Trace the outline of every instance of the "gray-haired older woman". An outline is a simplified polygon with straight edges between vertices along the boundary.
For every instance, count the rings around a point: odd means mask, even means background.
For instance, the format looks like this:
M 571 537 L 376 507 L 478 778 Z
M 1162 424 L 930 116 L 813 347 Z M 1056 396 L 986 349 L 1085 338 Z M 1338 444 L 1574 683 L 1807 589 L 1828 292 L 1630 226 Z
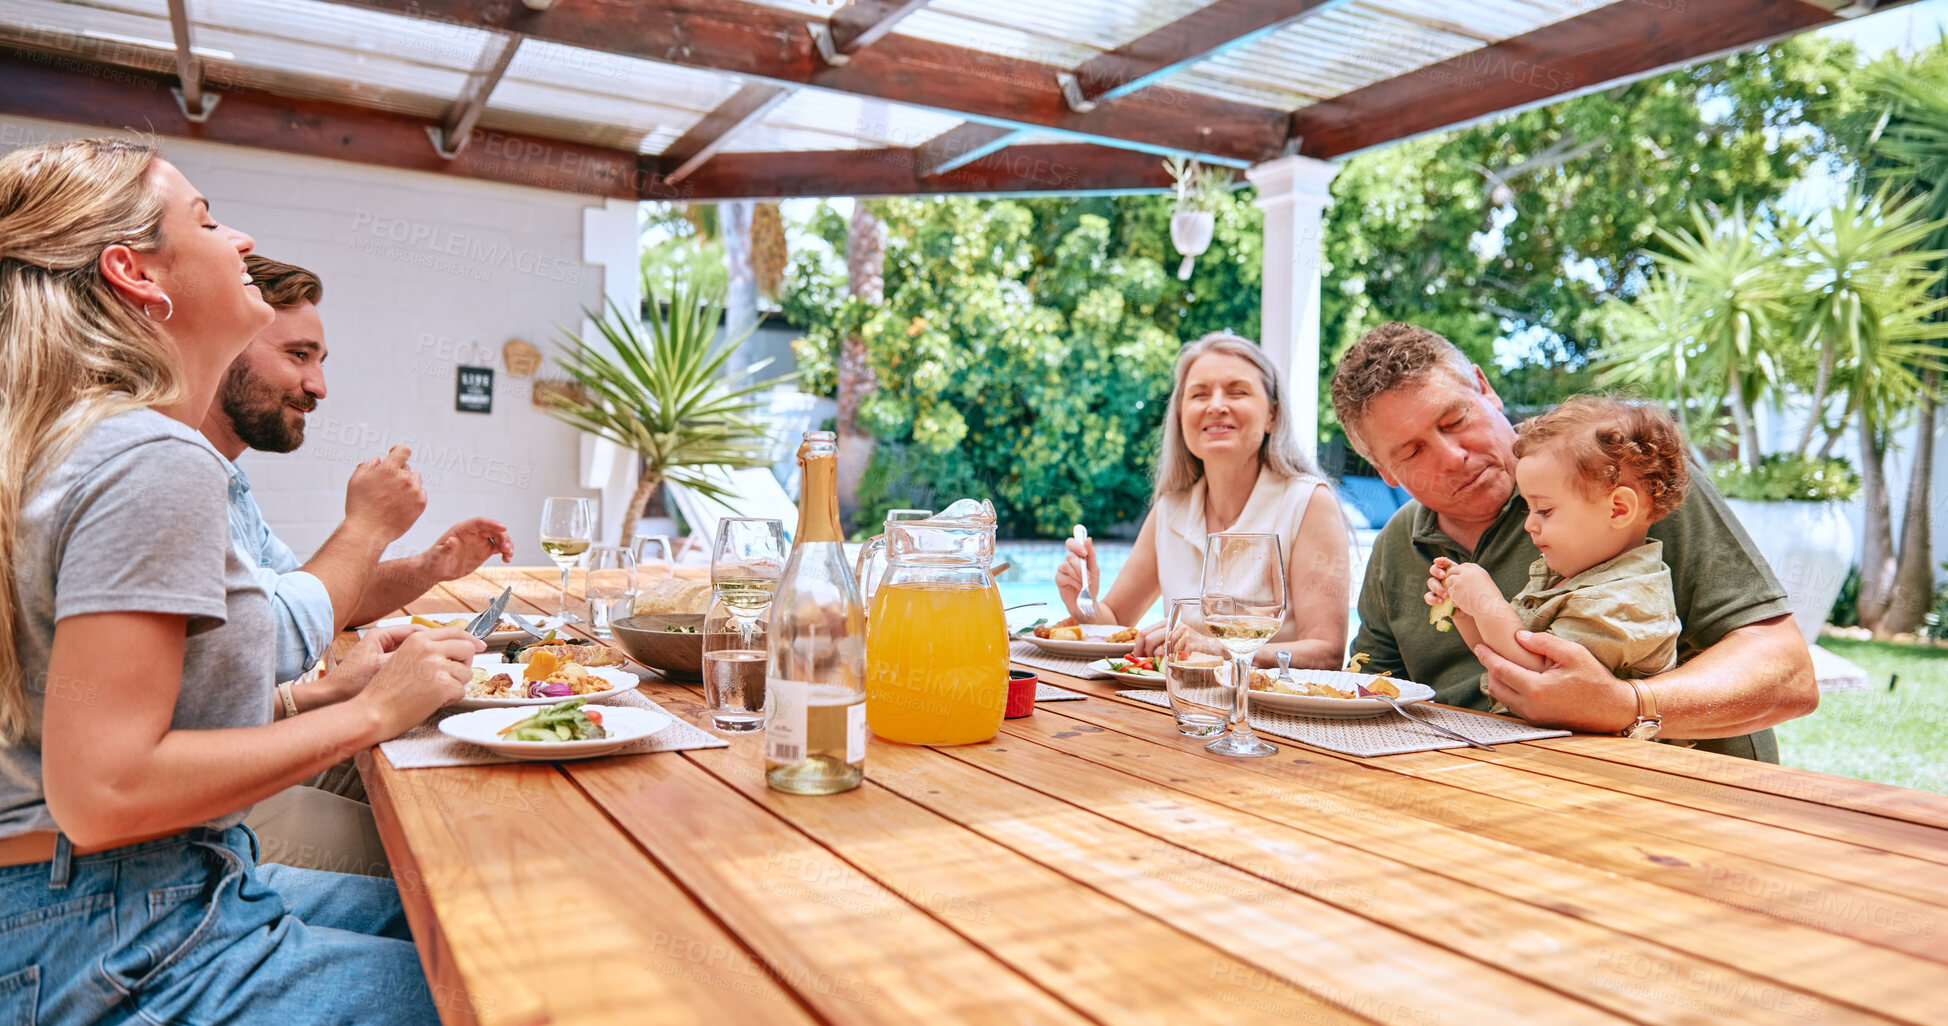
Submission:
M 1349 533 L 1336 499 L 1320 471 L 1301 448 L 1281 402 L 1276 369 L 1258 345 L 1228 332 L 1211 334 L 1185 347 L 1177 361 L 1158 468 L 1154 503 L 1128 559 L 1106 593 L 1099 591 L 1094 622 L 1132 624 L 1158 600 L 1198 596 L 1206 534 L 1230 531 L 1278 534 L 1287 557 L 1288 612 L 1282 628 L 1256 656 L 1259 665 L 1274 665 L 1278 650 L 1290 650 L 1294 667 L 1337 668 L 1342 664 L 1348 621 Z M 1085 565 L 1091 582 L 1100 582 L 1093 540 L 1069 540 L 1070 557 L 1057 569 L 1056 584 L 1072 616 L 1081 617 L 1076 602 Z M 1153 624 L 1141 631 L 1136 652 L 1141 656 L 1161 647 L 1162 624 Z

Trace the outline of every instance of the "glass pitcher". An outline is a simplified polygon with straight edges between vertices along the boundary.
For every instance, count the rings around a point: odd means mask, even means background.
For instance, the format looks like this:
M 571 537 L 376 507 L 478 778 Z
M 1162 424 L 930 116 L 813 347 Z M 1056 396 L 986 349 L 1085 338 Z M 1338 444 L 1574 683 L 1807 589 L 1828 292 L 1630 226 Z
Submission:
M 862 603 L 870 615 L 872 597 L 884 575 L 887 565 L 885 554 L 886 535 L 882 533 L 874 536 L 864 543 L 858 554 L 855 570 L 860 589 Z M 889 528 L 896 522 L 925 519 L 932 516 L 932 511 L 923 509 L 893 509 L 888 511 L 884 523 Z
M 999 591 L 989 572 L 995 550 L 996 521 L 991 503 L 963 499 L 927 520 L 889 521 L 885 537 L 886 572 L 875 590 L 867 622 L 867 718 L 873 734 L 885 740 L 924 745 L 966 744 L 988 740 L 997 733 L 1005 707 L 1008 685 L 1008 639 Z

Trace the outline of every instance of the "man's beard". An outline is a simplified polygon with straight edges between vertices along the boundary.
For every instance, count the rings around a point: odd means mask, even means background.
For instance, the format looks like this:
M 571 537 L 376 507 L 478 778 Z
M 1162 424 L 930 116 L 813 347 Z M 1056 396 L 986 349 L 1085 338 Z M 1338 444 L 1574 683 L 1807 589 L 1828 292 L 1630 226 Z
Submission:
M 223 412 L 229 419 L 236 434 L 251 450 L 288 454 L 300 447 L 304 440 L 304 423 L 301 418 L 294 429 L 285 418 L 286 397 L 274 388 L 252 377 L 240 360 L 229 369 L 218 395 L 218 401 Z M 303 398 L 303 409 L 307 412 L 316 408 L 316 398 L 306 393 Z

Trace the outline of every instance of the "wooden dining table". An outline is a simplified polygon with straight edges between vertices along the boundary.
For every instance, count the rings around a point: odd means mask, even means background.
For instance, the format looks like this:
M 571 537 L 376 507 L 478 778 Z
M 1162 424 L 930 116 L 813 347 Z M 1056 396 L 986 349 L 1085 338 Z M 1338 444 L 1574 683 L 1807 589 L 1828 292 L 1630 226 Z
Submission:
M 1119 684 L 1043 675 L 1087 699 L 1041 705 L 985 743 L 939 749 L 871 741 L 863 787 L 832 797 L 793 796 L 766 789 L 759 735 L 730 735 L 728 747 L 575 761 L 396 770 L 377 749 L 358 760 L 438 1008 L 449 1024 L 1355 1023 L 1413 1026 L 1610 1023 L 1948 1023 L 1948 797 L 1623 738 L 1588 736 L 1360 759 L 1278 739 L 1272 757 L 1227 759 L 1178 734 L 1168 711 L 1116 696 Z M 426 594 L 410 612 L 478 610 L 511 584 L 516 612 L 554 611 L 555 570 L 492 566 Z M 708 727 L 701 686 L 651 679 L 640 691 L 677 717 Z

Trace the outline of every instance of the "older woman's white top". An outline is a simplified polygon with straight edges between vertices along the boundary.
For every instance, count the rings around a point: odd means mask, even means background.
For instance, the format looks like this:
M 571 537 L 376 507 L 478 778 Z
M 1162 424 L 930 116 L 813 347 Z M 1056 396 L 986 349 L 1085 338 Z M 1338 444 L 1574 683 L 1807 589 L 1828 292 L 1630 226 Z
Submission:
M 1200 479 L 1187 490 L 1159 498 L 1155 506 L 1158 578 L 1164 602 L 1199 596 L 1207 532 L 1205 517 L 1206 479 Z M 1277 534 L 1285 563 L 1288 567 L 1308 504 L 1323 479 L 1311 476 L 1287 477 L 1262 468 L 1247 503 L 1236 522 L 1223 530 L 1227 532 Z

